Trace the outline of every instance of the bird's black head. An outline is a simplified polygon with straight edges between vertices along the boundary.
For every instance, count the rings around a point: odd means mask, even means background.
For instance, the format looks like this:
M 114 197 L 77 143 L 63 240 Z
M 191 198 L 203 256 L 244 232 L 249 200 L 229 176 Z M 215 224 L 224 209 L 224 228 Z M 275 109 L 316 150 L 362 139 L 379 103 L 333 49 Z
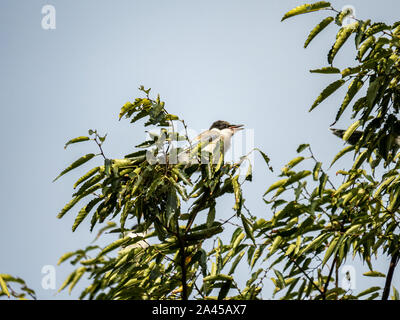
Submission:
M 217 129 L 221 130 L 229 128 L 234 129 L 238 129 L 244 125 L 236 125 L 230 124 L 230 123 L 226 121 L 218 120 L 219 121 L 215 121 L 211 126 L 209 130 L 216 128 Z
M 221 130 L 225 129 L 230 127 L 230 123 L 226 121 L 225 121 L 220 120 L 216 121 L 211 125 L 210 130 L 215 128 Z

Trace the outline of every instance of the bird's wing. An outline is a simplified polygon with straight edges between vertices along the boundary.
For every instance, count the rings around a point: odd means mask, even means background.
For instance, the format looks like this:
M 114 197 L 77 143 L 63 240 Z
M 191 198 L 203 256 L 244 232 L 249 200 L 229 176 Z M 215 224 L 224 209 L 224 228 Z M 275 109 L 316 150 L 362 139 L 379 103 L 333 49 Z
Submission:
M 196 150 L 196 147 L 201 143 L 205 143 L 203 144 L 202 149 L 207 151 L 212 150 L 213 150 L 216 145 L 215 144 L 221 139 L 221 135 L 218 131 L 214 130 L 209 130 L 202 133 L 192 140 L 190 142 L 190 146 L 188 147 L 178 154 L 178 161 L 181 162 L 185 162 L 192 161 L 188 159 L 191 152 L 191 151 Z M 206 147 L 211 146 L 208 148 Z
M 211 143 L 215 142 L 219 139 L 221 138 L 221 134 L 218 131 L 214 130 L 209 130 L 202 133 L 195 138 L 191 141 L 192 147 L 195 145 L 196 145 L 201 142 L 206 142 Z

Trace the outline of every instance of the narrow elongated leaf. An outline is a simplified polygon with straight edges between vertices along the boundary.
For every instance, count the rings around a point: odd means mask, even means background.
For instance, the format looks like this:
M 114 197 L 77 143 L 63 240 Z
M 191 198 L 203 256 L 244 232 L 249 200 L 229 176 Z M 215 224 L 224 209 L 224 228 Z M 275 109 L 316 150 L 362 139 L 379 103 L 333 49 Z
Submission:
M 255 150 L 259 151 L 268 167 L 271 172 L 273 172 L 273 168 L 270 165 L 270 159 L 264 152 L 259 149 L 255 148 L 254 150 Z
M 358 51 L 358 58 L 360 61 L 363 57 L 366 51 L 373 46 L 375 42 L 375 38 L 374 36 L 370 36 L 362 43 Z
M 7 295 L 9 298 L 10 296 L 10 294 L 8 289 L 6 283 L 1 275 L 0 276 L 0 288 L 1 288 L 3 293 Z
M 310 144 L 302 144 L 297 148 L 296 152 L 299 153 L 303 151 L 310 146 L 308 145 Z
M 356 23 L 354 24 L 348 25 L 341 28 L 337 34 L 336 40 L 333 46 L 329 52 L 328 55 L 328 63 L 332 64 L 334 58 L 340 49 L 353 32 L 357 30 L 358 24 Z
M 242 223 L 247 236 L 248 237 L 252 240 L 255 245 L 255 239 L 253 234 L 253 230 L 251 226 L 245 216 L 242 213 L 241 217 Z
M 269 255 L 271 255 L 277 250 L 279 246 L 282 242 L 283 240 L 281 236 L 276 236 L 270 248 L 270 252 Z
M 366 99 L 367 109 L 370 110 L 373 106 L 375 102 L 376 97 L 381 84 L 380 83 L 381 78 L 379 77 L 378 77 L 371 83 L 370 84 L 368 88 L 367 93 Z
M 80 158 L 74 162 L 60 173 L 53 181 L 53 182 L 68 172 L 76 168 L 85 163 L 91 159 L 96 155 L 92 153 L 91 153 Z
M 322 162 L 317 162 L 314 167 L 313 172 L 313 178 L 316 182 L 318 179 L 318 178 L 321 166 L 322 166 Z
M 359 298 L 365 295 L 375 292 L 382 289 L 380 288 L 382 287 L 375 286 L 373 287 L 371 287 L 363 291 L 357 295 L 357 298 Z
M 322 1 L 320 1 L 313 4 L 306 4 L 296 7 L 289 11 L 282 17 L 281 21 L 283 21 L 288 18 L 298 15 L 307 13 L 319 10 L 330 7 L 332 5 L 328 2 Z
M 84 175 L 78 179 L 75 183 L 73 187 L 74 189 L 80 184 L 84 181 L 88 179 L 98 172 L 102 167 L 98 166 L 90 170 Z
M 84 274 L 86 270 L 86 267 L 81 267 L 77 269 L 75 274 L 72 280 L 71 281 L 69 288 L 69 292 L 70 294 L 72 290 L 75 286 L 79 280 Z
M 229 272 L 228 275 L 232 275 L 234 272 L 238 264 L 241 260 L 242 259 L 244 254 L 245 254 L 245 251 L 241 251 L 236 258 L 232 264 Z
M 77 203 L 83 198 L 93 192 L 101 188 L 101 184 L 98 184 L 88 189 L 83 193 L 79 196 L 74 197 L 72 200 L 69 201 L 59 213 L 57 216 L 57 218 L 61 218 Z
M 229 281 L 233 281 L 233 280 L 232 276 L 227 275 L 223 274 L 217 274 L 215 275 L 211 275 L 203 278 L 204 283 L 205 282 L 212 281 L 224 280 Z
M 374 198 L 378 197 L 380 193 L 388 187 L 395 178 L 396 180 L 397 176 L 395 175 L 393 176 L 392 176 L 383 181 L 377 189 L 375 193 L 374 194 Z
M 100 201 L 104 198 L 99 197 L 93 199 L 85 206 L 80 210 L 76 218 L 72 227 L 72 229 L 73 233 L 76 229 L 84 219 L 89 213 L 94 206 Z
M 335 123 L 337 122 L 347 107 L 354 97 L 364 84 L 363 81 L 358 78 L 355 78 L 351 83 L 340 108 L 337 114 L 335 119 Z
M 104 172 L 99 174 L 86 181 L 80 188 L 77 192 L 72 195 L 74 196 L 79 196 L 86 191 L 86 190 L 102 180 L 105 176 Z
M 331 242 L 326 252 L 322 262 L 322 266 L 324 266 L 331 256 L 337 249 L 339 242 L 340 237 L 335 237 Z
M 321 21 L 317 26 L 312 29 L 307 39 L 304 44 L 304 48 L 308 48 L 307 47 L 312 40 L 323 30 L 334 20 L 334 18 L 330 16 Z M 327 73 L 333 73 L 331 72 L 326 72 Z M 325 72 L 321 72 L 321 73 L 325 73 Z
M 314 102 L 309 111 L 311 111 L 315 108 L 322 102 L 332 94 L 338 89 L 345 83 L 345 80 L 341 79 L 339 80 L 337 80 L 327 86 L 321 93 Z
M 386 277 L 386 275 L 380 272 L 376 271 L 370 271 L 362 274 L 365 276 L 372 277 Z
M 286 167 L 288 168 L 292 168 L 305 159 L 305 158 L 301 156 L 302 157 L 297 157 L 293 159 L 288 163 L 287 163 Z
M 349 146 L 347 146 L 338 153 L 334 158 L 330 165 L 331 168 L 333 164 L 345 154 L 355 149 L 355 146 L 351 145 Z
M 289 179 L 284 179 L 280 180 L 272 184 L 267 190 L 264 194 L 264 196 L 270 192 L 284 185 L 288 180 Z
M 354 132 L 360 125 L 360 121 L 357 121 L 353 123 L 345 132 L 342 139 L 345 141 L 347 141 Z
M 90 140 L 90 138 L 85 136 L 81 136 L 70 140 L 65 144 L 64 149 L 66 149 L 68 145 L 81 142 L 85 141 Z
M 390 26 L 389 26 L 384 23 L 378 22 L 380 23 L 375 23 L 370 26 L 365 32 L 366 36 L 370 36 L 379 32 L 386 30 L 390 30 Z
M 392 212 L 396 211 L 400 204 L 400 186 L 397 186 L 394 192 L 392 197 L 391 198 L 390 202 L 387 208 L 388 211 Z
M 336 68 L 337 67 L 333 67 L 329 66 L 331 67 L 325 67 L 323 68 L 310 70 L 310 73 L 330 74 L 337 74 L 341 73 L 340 69 Z

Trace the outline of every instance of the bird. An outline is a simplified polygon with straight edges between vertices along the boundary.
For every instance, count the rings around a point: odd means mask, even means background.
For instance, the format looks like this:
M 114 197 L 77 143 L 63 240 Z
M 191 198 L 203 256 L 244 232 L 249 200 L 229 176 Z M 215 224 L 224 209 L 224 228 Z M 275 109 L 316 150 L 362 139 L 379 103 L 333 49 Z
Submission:
M 359 141 L 360 141 L 362 136 L 364 132 L 363 131 L 355 130 L 348 139 L 347 142 L 352 145 L 358 144 L 356 143 Z M 347 130 L 340 129 L 330 128 L 333 134 L 340 138 L 343 138 L 344 134 L 346 131 Z M 400 146 L 400 135 L 395 135 L 394 143 Z
M 347 141 L 349 144 L 354 145 L 361 139 L 363 132 L 361 131 L 354 131 Z M 333 134 L 342 139 L 346 130 L 340 129 L 330 128 Z
M 191 151 L 195 149 L 198 144 L 201 143 L 205 145 L 201 150 L 212 154 L 213 156 L 212 162 L 215 163 L 219 160 L 220 156 L 221 140 L 223 143 L 223 150 L 224 154 L 228 151 L 231 145 L 232 136 L 239 131 L 244 129 L 242 124 L 232 124 L 226 121 L 218 120 L 213 122 L 209 129 L 201 133 L 190 142 L 191 146 L 178 154 L 178 163 L 200 163 L 196 156 L 191 154 Z

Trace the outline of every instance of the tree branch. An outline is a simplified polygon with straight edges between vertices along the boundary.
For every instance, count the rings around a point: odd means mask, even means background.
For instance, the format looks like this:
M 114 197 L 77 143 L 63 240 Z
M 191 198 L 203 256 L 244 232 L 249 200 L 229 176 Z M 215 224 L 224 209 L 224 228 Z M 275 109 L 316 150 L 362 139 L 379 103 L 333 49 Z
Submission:
M 393 253 L 386 278 L 385 285 L 382 296 L 382 300 L 387 300 L 390 292 L 390 288 L 394 272 L 395 269 L 398 261 L 399 259 L 399 251 Z

